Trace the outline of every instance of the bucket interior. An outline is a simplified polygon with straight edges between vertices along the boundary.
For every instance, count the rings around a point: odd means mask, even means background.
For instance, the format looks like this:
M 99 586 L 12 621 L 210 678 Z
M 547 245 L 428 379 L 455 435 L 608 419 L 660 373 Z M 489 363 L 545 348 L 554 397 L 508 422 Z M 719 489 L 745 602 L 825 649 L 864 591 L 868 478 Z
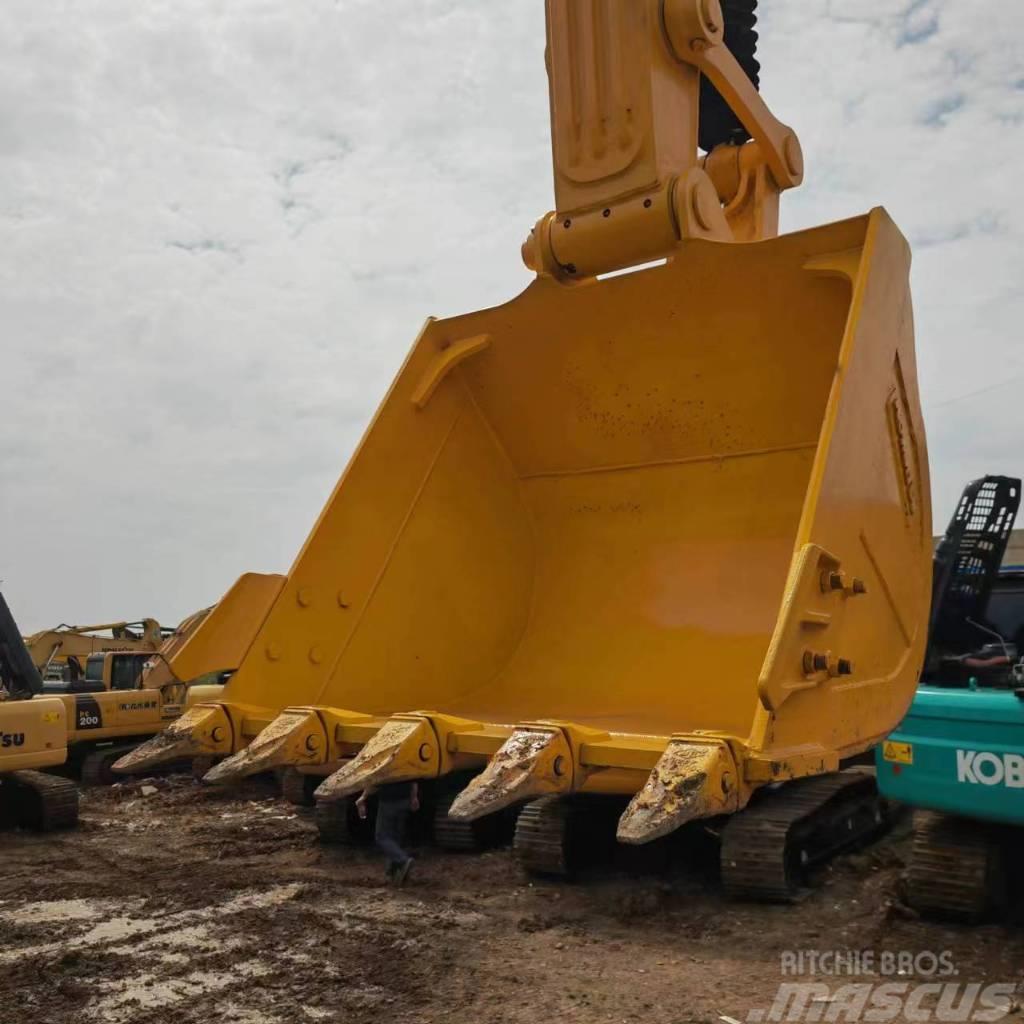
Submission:
M 424 708 L 496 723 L 558 718 L 613 731 L 658 735 L 704 728 L 746 736 L 757 705 L 757 679 L 777 618 L 851 301 L 850 282 L 805 270 L 808 258 L 861 244 L 864 229 L 851 222 L 753 245 L 688 242 L 668 265 L 608 280 L 571 286 L 541 279 L 508 305 L 431 324 L 420 340 L 292 572 L 288 588 L 331 594 L 345 571 L 360 581 L 343 637 L 327 618 L 307 617 L 308 642 L 327 646 L 317 691 L 294 696 L 381 715 Z M 421 411 L 408 398 L 427 363 L 453 339 L 487 333 L 489 346 L 453 369 Z

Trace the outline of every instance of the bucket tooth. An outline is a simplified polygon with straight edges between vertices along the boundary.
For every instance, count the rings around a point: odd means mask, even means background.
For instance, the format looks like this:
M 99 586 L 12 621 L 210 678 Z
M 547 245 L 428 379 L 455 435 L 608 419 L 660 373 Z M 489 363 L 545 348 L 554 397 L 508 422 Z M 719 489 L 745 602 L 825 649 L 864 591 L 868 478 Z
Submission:
M 541 795 L 566 792 L 572 790 L 573 772 L 573 758 L 566 737 L 560 729 L 527 727 L 517 729 L 494 755 L 483 772 L 474 778 L 452 803 L 447 816 L 455 820 L 471 821 L 509 806 Z
M 114 771 L 124 774 L 138 773 L 179 759 L 231 753 L 232 727 L 226 711 L 222 705 L 195 705 L 162 731 L 115 762 L 112 767 Z
M 629 844 L 643 844 L 664 836 L 692 820 L 728 813 L 740 808 L 740 793 L 736 765 L 728 745 L 720 741 L 672 740 L 651 772 L 646 784 L 633 798 L 620 819 L 617 831 L 618 841 Z
M 287 709 L 257 735 L 249 745 L 216 765 L 203 776 L 205 783 L 226 784 L 280 766 L 294 766 L 324 763 L 327 750 L 327 737 L 321 718 L 315 711 L 304 709 Z
M 439 770 L 439 752 L 435 734 L 428 718 L 395 718 L 385 723 L 364 746 L 357 755 L 327 778 L 315 791 L 317 800 L 334 801 L 366 789 L 394 782 L 409 781 L 436 776 Z

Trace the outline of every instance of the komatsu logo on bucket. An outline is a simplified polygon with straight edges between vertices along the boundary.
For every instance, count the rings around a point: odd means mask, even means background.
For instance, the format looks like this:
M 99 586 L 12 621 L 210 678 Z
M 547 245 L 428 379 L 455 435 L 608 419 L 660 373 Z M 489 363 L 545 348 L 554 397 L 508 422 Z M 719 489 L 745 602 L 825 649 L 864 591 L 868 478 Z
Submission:
M 1009 788 L 1024 788 L 1024 756 L 1017 754 L 1000 754 L 957 749 L 957 782 L 990 786 L 1003 785 Z

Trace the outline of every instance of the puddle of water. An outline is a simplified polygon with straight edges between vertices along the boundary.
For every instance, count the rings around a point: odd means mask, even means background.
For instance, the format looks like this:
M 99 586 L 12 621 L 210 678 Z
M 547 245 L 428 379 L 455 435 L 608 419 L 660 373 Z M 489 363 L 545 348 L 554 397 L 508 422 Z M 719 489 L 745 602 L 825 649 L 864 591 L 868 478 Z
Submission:
M 222 1016 L 218 1018 L 226 1024 L 284 1024 L 280 1018 L 256 1009 L 230 1003 L 220 1008 Z
M 138 933 L 150 930 L 156 925 L 155 919 L 139 918 L 133 918 L 125 916 L 120 916 L 107 919 L 97 924 L 83 936 L 83 944 L 92 945 L 104 942 L 129 938 Z
M 67 899 L 27 904 L 17 908 L 0 912 L 0 920 L 14 924 L 32 924 L 93 919 L 103 916 L 104 910 L 103 903 L 86 899 Z M 105 909 L 109 912 L 109 905 Z
M 418 900 L 383 900 L 379 897 L 352 893 L 346 896 L 340 903 L 315 908 L 333 919 L 334 926 L 343 931 L 383 923 L 403 925 L 410 922 L 417 923 L 427 920 L 449 924 L 459 927 L 471 927 L 485 921 L 485 915 L 477 911 L 456 909 L 449 906 L 430 906 Z
M 138 953 L 160 950 L 164 947 L 179 948 L 191 948 L 210 946 L 209 925 L 202 923 L 194 925 L 181 927 L 169 932 L 162 931 L 128 944 L 110 947 L 108 951 L 111 955 L 133 956 Z
M 33 946 L 0 949 L 0 964 L 49 954 L 105 945 L 144 935 L 168 935 L 228 915 L 249 909 L 271 907 L 292 899 L 302 888 L 301 884 L 292 883 L 257 892 L 247 892 L 221 903 L 195 910 L 184 911 L 151 918 L 119 916 L 97 923 L 94 927 L 75 937 Z M 139 943 L 132 943 L 132 949 L 139 950 Z
M 160 963 L 170 966 L 178 966 L 189 963 L 192 957 L 185 953 L 171 952 L 162 952 L 155 954 Z
M 106 1024 L 116 1024 L 133 1019 L 139 1011 L 168 1007 L 187 999 L 193 999 L 217 992 L 242 982 L 268 974 L 272 967 L 255 961 L 242 961 L 232 965 L 231 971 L 210 971 L 196 970 L 183 977 L 163 980 L 151 973 L 144 973 L 110 984 L 118 990 L 96 1000 L 87 1008 L 90 1015 Z

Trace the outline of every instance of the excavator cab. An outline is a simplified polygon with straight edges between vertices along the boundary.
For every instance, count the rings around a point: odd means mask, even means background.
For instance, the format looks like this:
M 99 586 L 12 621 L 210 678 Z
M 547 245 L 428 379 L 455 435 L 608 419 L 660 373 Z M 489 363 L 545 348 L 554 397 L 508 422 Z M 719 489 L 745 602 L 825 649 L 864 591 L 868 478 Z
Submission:
M 991 620 L 988 609 L 997 590 L 1010 595 L 1009 576 L 1002 580 L 1001 569 L 1020 504 L 1022 481 L 1018 478 L 991 475 L 972 481 L 966 486 L 935 554 L 928 652 L 921 682 L 942 686 L 963 686 L 971 679 L 982 685 L 1011 686 L 1016 678 L 1013 670 L 1020 657 L 1017 647 L 1021 630 L 1013 628 L 1014 601 L 999 601 L 1002 631 Z
M 884 211 L 778 237 L 779 196 L 803 180 L 803 157 L 796 133 L 774 117 L 755 88 L 753 0 L 618 0 L 597 4 L 548 0 L 546 12 L 556 208 L 539 219 L 522 248 L 534 282 L 507 305 L 427 323 L 300 553 L 250 650 L 219 701 L 197 707 L 122 765 L 128 771 L 185 753 L 226 758 L 206 778 L 222 782 L 277 765 L 331 775 L 317 790 L 323 805 L 384 781 L 476 777 L 446 808 L 446 822 L 470 822 L 540 797 L 556 802 L 583 793 L 632 798 L 617 831 L 622 842 L 647 842 L 695 819 L 737 814 L 765 784 L 831 774 L 894 726 L 911 699 L 925 644 L 931 556 L 928 464 L 917 391 L 906 243 Z M 819 786 L 814 800 L 834 800 L 846 781 Z M 780 891 L 747 878 L 736 890 Z

